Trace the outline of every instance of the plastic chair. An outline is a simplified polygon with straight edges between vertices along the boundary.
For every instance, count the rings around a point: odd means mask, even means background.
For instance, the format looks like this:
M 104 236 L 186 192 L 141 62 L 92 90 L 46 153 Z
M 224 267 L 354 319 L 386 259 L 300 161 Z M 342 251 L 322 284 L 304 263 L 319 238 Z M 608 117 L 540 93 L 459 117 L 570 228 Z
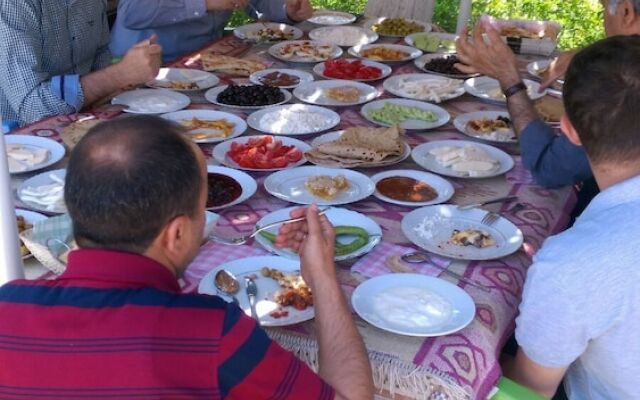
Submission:
M 498 392 L 489 399 L 492 400 L 544 400 L 545 398 L 529 389 L 514 382 L 504 377 L 502 377 L 497 384 Z
M 431 22 L 433 17 L 435 0 L 368 0 L 364 13 L 367 18 L 388 17 L 400 17 L 427 22 Z M 456 32 L 460 32 L 466 25 L 471 15 L 471 0 L 460 0 L 458 19 Z

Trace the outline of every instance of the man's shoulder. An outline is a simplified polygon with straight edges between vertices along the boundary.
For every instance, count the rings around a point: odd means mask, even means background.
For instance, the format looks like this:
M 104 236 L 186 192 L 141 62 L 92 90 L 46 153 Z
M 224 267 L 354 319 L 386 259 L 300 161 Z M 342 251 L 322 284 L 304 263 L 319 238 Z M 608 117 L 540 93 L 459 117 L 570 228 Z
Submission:
M 555 281 L 565 283 L 569 280 L 576 282 L 592 279 L 598 274 L 598 279 L 616 279 L 620 275 L 625 275 L 640 255 L 640 226 L 636 223 L 640 216 L 640 212 L 631 212 L 626 208 L 608 210 L 586 220 L 578 220 L 574 226 L 563 232 L 547 239 L 534 258 L 534 262 L 530 270 L 531 275 L 544 276 L 553 275 Z M 602 277 L 603 270 L 608 272 Z
M 109 285 L 95 285 L 84 282 L 37 279 L 38 280 L 14 280 L 0 287 L 0 301 L 30 303 L 42 305 L 59 305 L 74 302 L 81 306 L 91 307 L 137 305 L 167 307 L 222 310 L 227 308 L 228 303 L 219 297 L 209 295 L 193 293 L 175 293 L 150 287 L 121 287 Z

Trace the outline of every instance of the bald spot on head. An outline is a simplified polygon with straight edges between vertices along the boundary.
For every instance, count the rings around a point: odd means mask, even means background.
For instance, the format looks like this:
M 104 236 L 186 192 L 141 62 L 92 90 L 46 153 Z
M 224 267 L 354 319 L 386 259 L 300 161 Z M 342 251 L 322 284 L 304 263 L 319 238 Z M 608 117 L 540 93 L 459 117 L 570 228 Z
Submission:
M 182 135 L 183 129 L 175 123 L 153 116 L 134 116 L 107 121 L 96 126 L 81 140 L 72 153 L 67 174 L 65 189 L 65 198 L 74 226 L 74 233 L 91 246 L 140 252 L 145 250 L 167 222 L 178 215 L 199 216 L 202 193 L 206 191 L 206 172 L 202 152 Z

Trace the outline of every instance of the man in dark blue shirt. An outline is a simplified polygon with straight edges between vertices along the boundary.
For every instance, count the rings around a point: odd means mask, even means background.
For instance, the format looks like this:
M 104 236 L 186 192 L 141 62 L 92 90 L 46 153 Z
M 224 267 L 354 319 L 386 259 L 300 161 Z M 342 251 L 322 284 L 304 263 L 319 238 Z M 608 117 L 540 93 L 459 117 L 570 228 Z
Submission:
M 557 135 L 551 127 L 542 122 L 531 101 L 523 84 L 513 52 L 501 39 L 498 32 L 491 27 L 478 24 L 473 34 L 474 38 L 472 43 L 467 42 L 467 32 L 463 33 L 457 43 L 459 58 L 464 63 L 456 66 L 461 70 L 468 73 L 477 72 L 498 79 L 502 89 L 506 96 L 508 109 L 520 142 L 523 164 L 532 174 L 539 185 L 546 187 L 559 187 L 593 181 L 593 174 L 587 160 L 586 154 L 582 147 L 573 144 L 563 135 Z M 607 36 L 640 34 L 640 0 L 603 0 L 604 12 L 604 25 Z M 564 73 L 574 52 L 562 53 L 552 66 L 550 74 L 554 80 Z

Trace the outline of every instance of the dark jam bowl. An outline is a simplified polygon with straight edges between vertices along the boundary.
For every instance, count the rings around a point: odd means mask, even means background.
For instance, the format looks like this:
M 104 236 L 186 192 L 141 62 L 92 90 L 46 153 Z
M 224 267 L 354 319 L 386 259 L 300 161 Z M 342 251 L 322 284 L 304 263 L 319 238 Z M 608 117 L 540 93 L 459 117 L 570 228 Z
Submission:
M 216 173 L 209 173 L 207 177 L 208 189 L 206 207 L 209 208 L 217 208 L 231 203 L 239 198 L 242 193 L 242 185 L 233 178 L 227 175 Z

